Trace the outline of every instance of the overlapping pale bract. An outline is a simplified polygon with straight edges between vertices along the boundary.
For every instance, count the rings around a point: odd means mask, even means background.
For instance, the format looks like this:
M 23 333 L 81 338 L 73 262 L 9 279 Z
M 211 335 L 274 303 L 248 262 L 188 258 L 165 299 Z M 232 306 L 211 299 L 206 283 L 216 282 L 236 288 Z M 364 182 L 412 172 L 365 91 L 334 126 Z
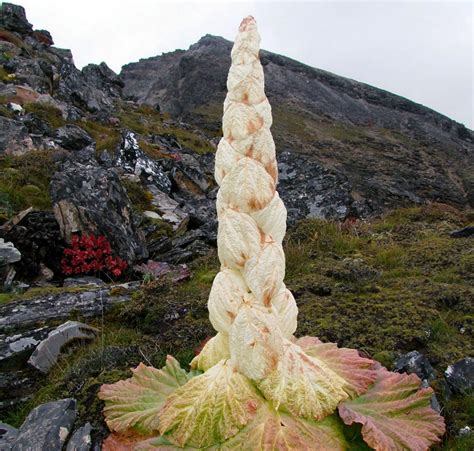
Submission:
M 208 302 L 210 321 L 218 334 L 209 340 L 191 363 L 194 373 L 186 373 L 171 357 L 163 370 L 139 366 L 131 379 L 102 387 L 100 396 L 106 403 L 105 413 L 109 427 L 119 435 L 110 435 L 104 449 L 198 449 L 285 450 L 342 450 L 351 448 L 344 435 L 344 424 L 363 423 L 362 433 L 367 443 L 376 449 L 401 449 L 412 444 L 417 451 L 435 441 L 444 429 L 442 418 L 429 408 L 429 388 L 418 395 L 416 376 L 388 377 L 386 369 L 377 369 L 373 361 L 362 357 L 354 350 L 340 348 L 312 337 L 294 338 L 298 311 L 294 298 L 284 284 L 285 260 L 282 243 L 286 230 L 286 209 L 276 190 L 278 175 L 274 144 L 270 129 L 272 122 L 271 107 L 265 95 L 263 70 L 259 60 L 260 39 L 254 19 L 249 16 L 242 21 L 231 55 L 232 61 L 227 83 L 228 93 L 224 103 L 223 134 L 216 153 L 215 177 L 220 188 L 217 196 L 218 230 L 218 253 L 222 268 L 213 283 Z M 422 438 L 398 441 L 399 426 Z M 144 435 L 130 439 L 131 430 Z M 412 415 L 404 410 L 417 409 Z M 338 406 L 343 422 L 336 414 Z M 393 379 L 395 391 L 389 390 Z

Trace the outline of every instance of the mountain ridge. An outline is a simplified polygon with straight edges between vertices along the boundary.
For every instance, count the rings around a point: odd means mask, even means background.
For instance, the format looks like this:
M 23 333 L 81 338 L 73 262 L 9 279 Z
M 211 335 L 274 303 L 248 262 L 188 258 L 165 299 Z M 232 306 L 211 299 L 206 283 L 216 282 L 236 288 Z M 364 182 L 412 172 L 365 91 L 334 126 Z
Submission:
M 327 170 L 335 177 L 338 188 L 332 183 L 323 192 L 343 188 L 337 197 L 349 199 L 349 207 L 337 213 L 326 205 L 316 202 L 300 213 L 299 217 L 311 216 L 311 211 L 317 211 L 325 216 L 343 218 L 348 214 L 363 216 L 380 213 L 389 206 L 402 206 L 412 202 L 438 201 L 464 205 L 474 205 L 473 151 L 474 133 L 461 124 L 426 107 L 389 92 L 306 65 L 286 57 L 262 50 L 260 54 L 266 78 L 266 92 L 273 109 L 274 117 L 272 129 L 280 156 L 280 173 L 286 163 L 295 171 L 307 179 L 299 188 L 303 193 L 312 192 L 313 199 L 317 195 L 311 185 L 312 178 L 305 168 L 295 164 L 302 155 L 316 171 Z M 188 49 L 163 54 L 123 66 L 120 76 L 124 83 L 124 97 L 152 107 L 200 127 L 217 136 L 220 131 L 220 121 L 226 90 L 226 79 L 230 61 L 231 41 L 207 34 Z

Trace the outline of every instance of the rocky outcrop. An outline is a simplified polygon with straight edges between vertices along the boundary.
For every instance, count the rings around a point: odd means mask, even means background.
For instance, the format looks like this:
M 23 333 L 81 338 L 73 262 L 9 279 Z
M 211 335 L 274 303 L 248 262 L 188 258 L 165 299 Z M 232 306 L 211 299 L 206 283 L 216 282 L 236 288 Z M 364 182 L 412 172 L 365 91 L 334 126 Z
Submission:
M 113 252 L 129 262 L 133 262 L 148 257 L 144 235 L 136 226 L 130 201 L 123 187 L 117 174 L 114 170 L 101 167 L 95 158 L 92 150 L 87 149 L 78 153 L 75 158 L 67 160 L 59 171 L 54 174 L 51 183 L 51 194 L 55 215 L 60 227 L 62 236 L 66 241 L 70 240 L 71 234 L 78 232 L 105 236 L 111 244 Z
M 123 83 L 113 71 L 104 63 L 97 65 L 92 64 L 87 66 L 81 71 L 75 67 L 72 54 L 69 50 L 55 48 L 50 33 L 45 30 L 38 30 L 34 31 L 32 25 L 27 21 L 25 10 L 20 6 L 3 3 L 0 12 L 0 27 L 4 29 L 1 41 L 7 43 L 2 45 L 8 47 L 9 58 L 2 62 L 4 69 L 12 76 L 12 82 L 32 88 L 36 98 L 40 95 L 51 95 L 55 100 L 70 106 L 65 110 L 68 119 L 75 120 L 87 112 L 96 112 L 101 111 L 110 113 L 114 101 L 120 98 Z M 22 101 L 32 101 L 37 100 L 31 97 Z
M 57 361 L 62 347 L 74 340 L 90 340 L 94 338 L 98 330 L 85 324 L 75 321 L 68 321 L 59 326 L 51 332 L 45 339 L 40 342 L 33 353 L 29 358 L 28 363 L 43 373 L 47 374 Z
M 122 134 L 122 139 L 116 150 L 115 164 L 127 172 L 140 177 L 145 184 L 152 184 L 165 193 L 169 193 L 171 189 L 171 181 L 157 162 L 149 157 L 143 152 L 138 143 L 137 138 L 135 133 L 129 130 L 124 130 Z
M 21 260 L 21 254 L 19 250 L 15 248 L 12 242 L 7 242 L 2 238 L 0 238 L 0 286 L 10 287 L 14 278 L 16 274 L 16 270 L 14 269 L 13 264 Z
M 267 94 L 273 106 L 274 117 L 272 129 L 279 154 L 280 169 L 285 173 L 285 164 L 290 165 L 289 172 L 294 177 L 286 188 L 283 178 L 280 188 L 291 218 L 314 217 L 344 218 L 348 216 L 367 216 L 393 207 L 429 201 L 445 202 L 459 206 L 474 205 L 474 187 L 471 174 L 474 170 L 474 134 L 462 125 L 430 109 L 390 93 L 295 61 L 267 51 L 260 52 L 264 69 Z M 220 118 L 226 87 L 226 75 L 229 68 L 232 43 L 222 38 L 208 35 L 185 51 L 176 51 L 125 65 L 120 74 L 125 83 L 124 96 L 154 107 L 192 123 L 220 132 Z
M 19 215 L 18 221 L 6 230 L 0 230 L 0 235 L 13 242 L 22 255 L 22 259 L 14 265 L 18 278 L 24 280 L 33 281 L 40 273 L 42 266 L 50 269 L 56 277 L 61 276 L 61 260 L 64 247 L 65 244 L 61 237 L 58 224 L 52 212 L 44 211 L 33 211 L 29 210 L 26 215 Z M 54 246 L 50 245 L 54 242 Z
M 472 392 L 474 388 L 474 358 L 470 357 L 467 357 L 449 366 L 445 372 L 445 377 L 450 387 L 455 393 L 462 394 L 468 394 Z
M 436 378 L 436 374 L 431 364 L 427 358 L 422 354 L 417 351 L 412 351 L 398 358 L 394 364 L 394 371 L 403 373 L 404 372 L 410 374 L 414 373 L 423 381 L 432 382 Z
M 74 399 L 63 399 L 61 400 L 52 402 L 41 405 L 32 410 L 18 431 L 18 435 L 13 443 L 12 450 L 19 451 L 35 450 L 40 451 L 60 451 L 68 438 L 74 424 L 77 415 L 76 402 Z
M 31 330 L 49 320 L 67 319 L 74 312 L 78 312 L 84 317 L 97 317 L 112 306 L 129 300 L 133 291 L 139 284 L 131 282 L 130 283 L 100 288 L 94 288 L 72 291 L 57 292 L 36 297 L 31 300 L 23 300 L 10 302 L 0 307 L 0 334 L 8 334 L 1 337 L 7 341 L 11 341 L 9 333 L 13 330 L 13 336 L 17 330 Z M 118 289 L 113 291 L 114 287 Z
M 65 149 L 70 150 L 80 150 L 95 143 L 88 133 L 76 125 L 69 124 L 64 126 L 57 129 L 54 133 L 54 142 Z
M 4 154 L 13 155 L 21 155 L 33 149 L 33 142 L 31 137 L 29 136 L 27 128 L 20 122 L 15 120 L 0 116 L 0 155 Z
M 3 2 L 1 11 L 0 20 L 0 26 L 7 30 L 21 32 L 19 33 L 30 34 L 33 30 L 33 26 L 28 22 L 24 8 L 18 5 Z

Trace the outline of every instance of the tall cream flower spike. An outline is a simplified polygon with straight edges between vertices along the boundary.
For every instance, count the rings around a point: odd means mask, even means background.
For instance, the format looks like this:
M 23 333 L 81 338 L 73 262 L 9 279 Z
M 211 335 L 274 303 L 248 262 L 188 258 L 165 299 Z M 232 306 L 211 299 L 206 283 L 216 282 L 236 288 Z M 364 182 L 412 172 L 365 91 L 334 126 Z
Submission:
M 187 374 L 171 356 L 162 370 L 140 365 L 129 380 L 102 386 L 99 396 L 107 402 L 104 411 L 109 428 L 117 433 L 110 435 L 103 448 L 111 450 L 130 443 L 130 431 L 153 437 L 135 437 L 131 449 L 167 449 L 171 448 L 241 450 L 341 450 L 350 448 L 344 435 L 344 424 L 363 423 L 362 434 L 366 443 L 377 449 L 426 449 L 445 430 L 442 418 L 428 407 L 432 389 L 419 390 L 418 377 L 390 373 L 384 369 L 376 369 L 373 361 L 359 356 L 357 351 L 322 342 L 313 337 L 294 338 L 298 311 L 294 298 L 283 282 L 285 274 L 285 258 L 282 243 L 286 230 L 286 209 L 276 190 L 278 175 L 274 143 L 270 129 L 272 122 L 271 108 L 264 91 L 264 74 L 259 59 L 260 38 L 255 21 L 250 15 L 242 21 L 231 55 L 232 62 L 227 81 L 228 93 L 224 103 L 223 134 L 216 153 L 215 177 L 220 188 L 217 196 L 218 230 L 218 253 L 222 268 L 213 281 L 208 303 L 210 321 L 217 332 L 191 364 L 193 371 Z M 338 408 L 342 420 L 334 415 Z
M 282 243 L 286 230 L 286 209 L 276 190 L 278 174 L 274 143 L 270 129 L 272 122 L 271 108 L 264 91 L 264 74 L 259 58 L 260 39 L 255 20 L 249 16 L 242 21 L 231 55 L 232 62 L 227 81 L 228 93 L 224 103 L 223 134 L 216 153 L 215 176 L 220 188 L 217 198 L 218 224 L 218 254 L 222 267 L 213 284 L 208 303 L 211 323 L 219 333 L 195 360 L 194 365 L 203 371 L 216 362 L 207 356 L 208 352 L 214 354 L 219 349 L 218 358 L 229 355 L 231 364 L 241 373 L 256 382 L 259 388 L 275 407 L 283 406 L 296 415 L 305 414 L 319 419 L 334 410 L 337 404 L 348 396 L 344 389 L 345 381 L 322 362 L 305 354 L 302 349 L 290 340 L 297 327 L 297 306 L 291 293 L 284 284 L 285 260 Z

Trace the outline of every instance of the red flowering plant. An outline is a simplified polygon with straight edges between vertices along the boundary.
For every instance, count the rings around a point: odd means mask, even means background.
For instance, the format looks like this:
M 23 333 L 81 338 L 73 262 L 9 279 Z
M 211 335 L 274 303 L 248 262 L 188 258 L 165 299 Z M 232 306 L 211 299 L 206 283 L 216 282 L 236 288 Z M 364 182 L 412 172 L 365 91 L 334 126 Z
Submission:
M 112 252 L 111 245 L 105 236 L 95 236 L 91 234 L 87 235 L 73 235 L 71 239 L 71 243 L 70 247 L 65 249 L 61 263 L 63 273 L 67 275 L 76 274 L 89 274 L 102 272 L 116 277 L 120 276 L 127 267 L 127 262 L 119 257 L 113 257 Z

